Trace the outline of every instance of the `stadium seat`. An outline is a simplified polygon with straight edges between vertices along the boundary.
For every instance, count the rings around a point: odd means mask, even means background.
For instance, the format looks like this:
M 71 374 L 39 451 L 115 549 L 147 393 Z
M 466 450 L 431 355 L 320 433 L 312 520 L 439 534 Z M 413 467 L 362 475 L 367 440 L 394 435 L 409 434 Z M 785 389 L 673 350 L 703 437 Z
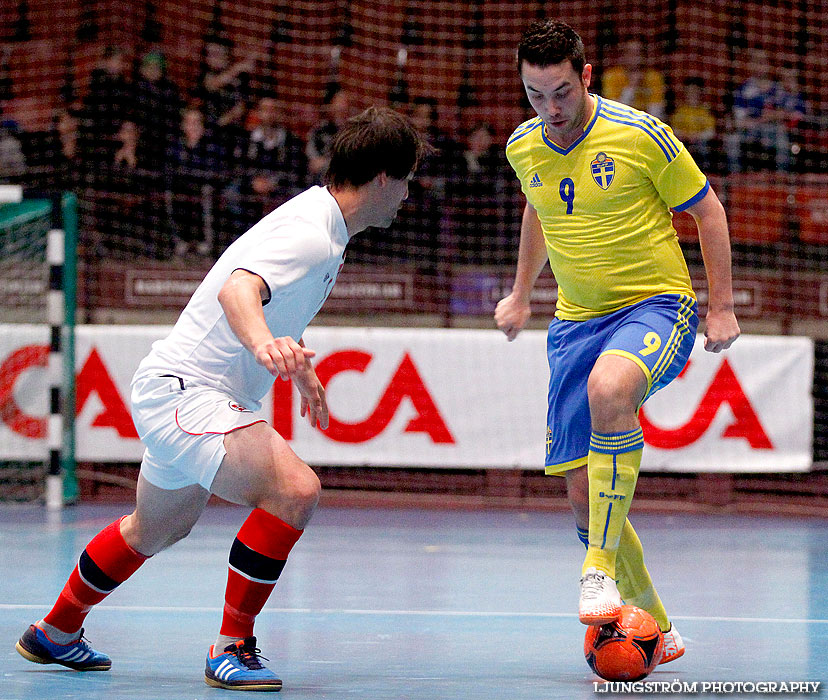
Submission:
M 828 181 L 821 184 L 813 183 L 800 185 L 797 190 L 795 199 L 796 203 L 796 212 L 799 223 L 799 232 L 800 240 L 806 243 L 819 244 L 828 244 Z
M 698 234 L 697 228 L 693 218 L 688 212 L 673 212 L 673 226 L 676 230 L 680 241 L 685 242 L 689 242 L 697 240 Z
M 679 212 L 673 211 L 673 226 L 677 232 L 680 242 L 693 242 L 698 240 L 698 229 L 692 216 L 687 211 Z M 711 175 L 708 178 L 711 187 L 718 196 L 722 199 L 723 184 L 722 177 Z
M 788 212 L 788 190 L 785 184 L 760 179 L 758 175 L 731 176 L 728 181 L 727 196 L 725 203 L 732 241 L 762 244 L 774 243 L 781 238 L 785 229 Z

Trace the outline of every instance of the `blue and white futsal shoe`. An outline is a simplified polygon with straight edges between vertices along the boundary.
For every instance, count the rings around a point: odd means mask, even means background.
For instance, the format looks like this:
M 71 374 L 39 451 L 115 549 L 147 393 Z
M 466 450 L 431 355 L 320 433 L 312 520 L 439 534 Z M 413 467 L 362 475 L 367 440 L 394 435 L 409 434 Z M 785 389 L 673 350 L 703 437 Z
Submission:
M 233 690 L 266 691 L 279 691 L 282 687 L 282 681 L 271 671 L 260 663 L 260 651 L 256 646 L 256 637 L 249 637 L 226 647 L 223 652 L 215 656 L 214 645 L 210 647 L 206 661 L 205 682 L 210 686 Z
M 35 663 L 44 664 L 59 664 L 77 671 L 102 671 L 109 670 L 111 666 L 111 661 L 109 657 L 91 648 L 83 636 L 83 629 L 81 629 L 79 638 L 74 642 L 67 644 L 59 644 L 52 642 L 42 630 L 34 625 L 30 626 L 16 644 L 16 649 L 24 658 Z

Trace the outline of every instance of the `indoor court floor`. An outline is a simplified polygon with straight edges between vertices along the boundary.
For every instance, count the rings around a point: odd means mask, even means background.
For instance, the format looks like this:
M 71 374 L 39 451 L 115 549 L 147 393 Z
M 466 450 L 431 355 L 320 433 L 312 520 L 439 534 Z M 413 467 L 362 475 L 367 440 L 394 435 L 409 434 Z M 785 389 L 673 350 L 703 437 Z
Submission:
M 579 699 L 614 696 L 601 692 L 582 655 L 584 628 L 576 618 L 579 573 L 583 552 L 570 517 L 563 512 L 469 511 L 321 507 L 298 544 L 256 628 L 261 649 L 285 683 L 280 698 L 299 700 L 330 698 L 476 700 Z M 13 648 L 25 626 L 46 614 L 86 543 L 97 531 L 128 510 L 128 506 L 80 505 L 53 516 L 40 507 L 3 506 L 0 515 L 0 700 L 142 700 L 157 699 L 196 700 L 228 697 L 228 692 L 208 687 L 203 680 L 205 652 L 216 636 L 221 614 L 229 547 L 247 511 L 230 506 L 211 506 L 188 538 L 152 559 L 89 615 L 86 636 L 114 659 L 111 672 L 86 673 L 28 663 Z M 822 682 L 821 697 L 828 696 L 828 520 L 748 516 L 632 515 L 644 545 L 649 568 L 688 648 L 685 657 L 657 669 L 646 681 L 697 684 L 694 697 L 714 697 L 701 691 L 703 682 Z

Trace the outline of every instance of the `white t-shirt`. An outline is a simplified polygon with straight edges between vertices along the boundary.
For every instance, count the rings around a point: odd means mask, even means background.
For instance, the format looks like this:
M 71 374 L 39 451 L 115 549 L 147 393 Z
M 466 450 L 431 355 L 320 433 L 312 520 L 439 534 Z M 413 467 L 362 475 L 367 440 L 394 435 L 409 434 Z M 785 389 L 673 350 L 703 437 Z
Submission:
M 275 338 L 289 336 L 298 341 L 308 324 L 320 309 L 331 290 L 343 263 L 348 237 L 345 221 L 336 201 L 326 188 L 314 186 L 277 208 L 231 244 L 208 273 L 191 298 L 169 335 L 153 344 L 151 352 L 139 365 L 134 378 L 166 374 L 182 377 L 188 383 L 215 387 L 225 391 L 247 408 L 258 410 L 260 401 L 275 379 L 241 343 L 231 329 L 218 299 L 218 293 L 233 271 L 241 269 L 258 274 L 270 289 L 270 301 L 263 306 L 266 323 Z

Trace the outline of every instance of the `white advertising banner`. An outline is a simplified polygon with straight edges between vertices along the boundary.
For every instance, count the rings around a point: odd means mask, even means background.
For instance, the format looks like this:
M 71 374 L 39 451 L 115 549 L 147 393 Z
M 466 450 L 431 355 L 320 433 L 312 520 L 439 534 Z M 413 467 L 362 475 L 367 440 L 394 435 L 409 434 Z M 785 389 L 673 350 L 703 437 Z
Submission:
M 498 468 L 542 468 L 544 452 L 547 372 L 544 331 L 525 331 L 511 344 L 498 331 L 450 329 L 310 328 L 304 334 L 307 345 L 317 351 L 316 370 L 326 388 L 331 417 L 329 430 L 321 432 L 299 417 L 299 394 L 287 383 L 276 380 L 273 392 L 263 402 L 262 413 L 310 464 Z M 708 471 L 747 472 L 808 470 L 811 466 L 813 421 L 812 388 L 814 348 L 808 338 L 745 336 L 724 354 L 704 353 L 700 337 L 685 371 L 673 384 L 650 399 L 641 412 L 646 444 L 643 469 L 655 471 Z M 81 326 L 77 328 L 76 455 L 79 461 L 140 461 L 142 449 L 128 414 L 129 385 L 133 372 L 154 341 L 169 330 L 158 326 Z M 47 329 L 33 326 L 0 325 L 0 459 L 41 459 L 45 453 Z

